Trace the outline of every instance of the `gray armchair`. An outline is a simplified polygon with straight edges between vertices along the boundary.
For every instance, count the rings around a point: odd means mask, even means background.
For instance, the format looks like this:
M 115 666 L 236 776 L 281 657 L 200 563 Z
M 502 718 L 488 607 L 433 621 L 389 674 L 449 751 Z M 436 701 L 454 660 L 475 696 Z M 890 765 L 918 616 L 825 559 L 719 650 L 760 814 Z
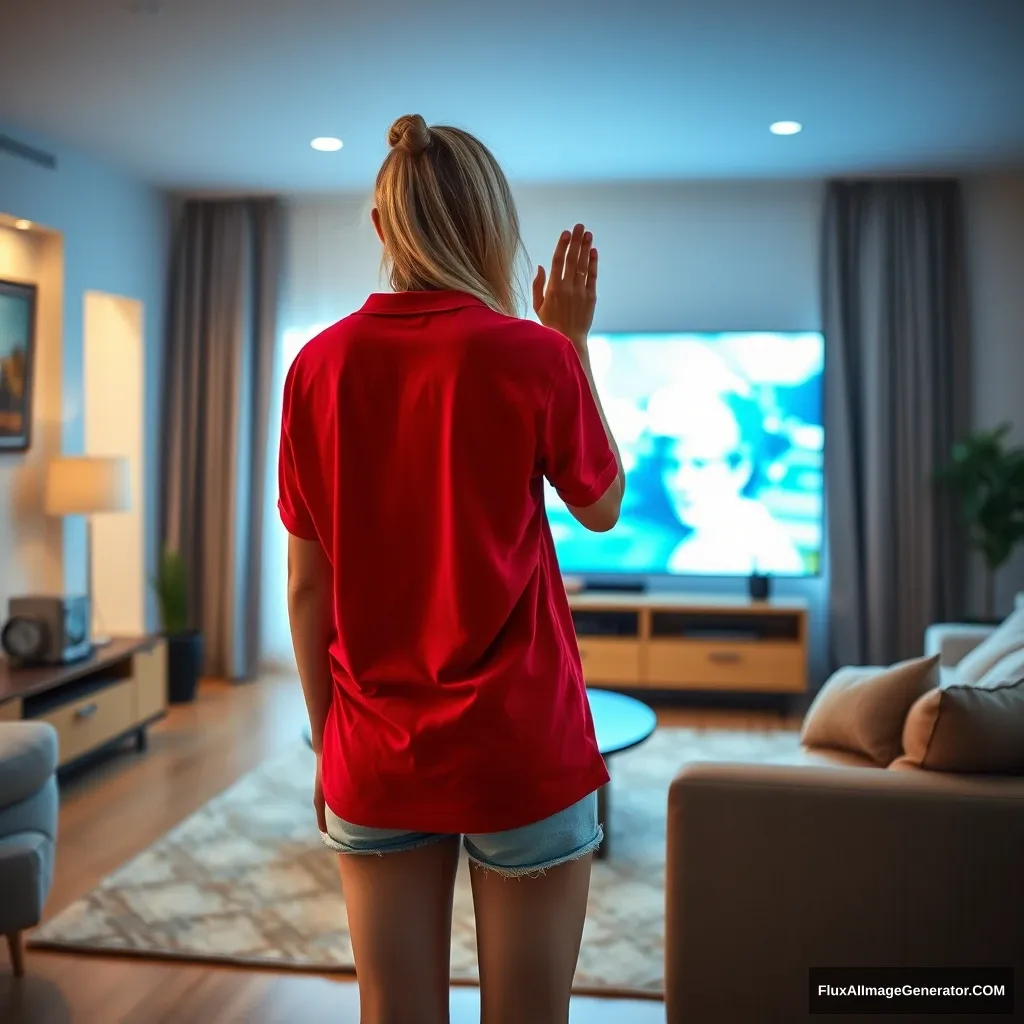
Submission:
M 57 732 L 47 723 L 20 721 L 0 724 L 0 933 L 7 936 L 14 976 L 24 974 L 22 932 L 38 924 L 51 886 L 58 815 L 58 793 L 55 773 L 58 761 Z

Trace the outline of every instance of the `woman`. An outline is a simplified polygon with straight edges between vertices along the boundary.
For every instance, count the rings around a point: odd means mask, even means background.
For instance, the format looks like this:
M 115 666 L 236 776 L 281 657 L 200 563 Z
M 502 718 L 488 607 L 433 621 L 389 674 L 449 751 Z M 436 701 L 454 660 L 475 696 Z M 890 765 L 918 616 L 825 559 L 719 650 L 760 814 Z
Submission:
M 532 302 L 542 324 L 516 318 L 515 268 L 521 249 L 517 215 L 506 179 L 490 152 L 470 134 L 408 115 L 390 127 L 390 151 L 377 177 L 372 215 L 392 287 L 303 347 L 284 385 L 279 508 L 289 535 L 289 614 L 317 760 L 313 805 L 324 841 L 338 853 L 365 1024 L 448 1021 L 451 905 L 461 837 L 468 851 L 477 924 L 483 1022 L 565 1023 L 584 921 L 592 855 L 601 840 L 595 793 L 609 778 L 596 744 L 573 628 L 543 504 L 544 476 L 589 530 L 610 530 L 618 518 L 624 484 L 621 462 L 594 388 L 586 347 L 596 300 L 597 252 L 582 224 L 560 235 L 549 274 L 538 268 Z

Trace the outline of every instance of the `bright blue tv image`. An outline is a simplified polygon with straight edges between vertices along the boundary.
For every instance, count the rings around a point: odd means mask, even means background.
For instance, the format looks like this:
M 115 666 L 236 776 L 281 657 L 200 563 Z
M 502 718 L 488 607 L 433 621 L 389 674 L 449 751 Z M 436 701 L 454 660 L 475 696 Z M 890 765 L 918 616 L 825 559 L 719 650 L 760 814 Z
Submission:
M 548 484 L 545 501 L 562 572 L 566 575 L 668 574 L 682 576 L 747 576 L 755 571 L 773 576 L 798 577 L 818 575 L 821 566 L 823 525 L 823 434 L 822 395 L 824 340 L 820 333 L 773 332 L 617 333 L 590 336 L 590 354 L 598 390 L 625 464 L 627 483 L 620 523 L 608 534 L 593 534 L 578 524 Z

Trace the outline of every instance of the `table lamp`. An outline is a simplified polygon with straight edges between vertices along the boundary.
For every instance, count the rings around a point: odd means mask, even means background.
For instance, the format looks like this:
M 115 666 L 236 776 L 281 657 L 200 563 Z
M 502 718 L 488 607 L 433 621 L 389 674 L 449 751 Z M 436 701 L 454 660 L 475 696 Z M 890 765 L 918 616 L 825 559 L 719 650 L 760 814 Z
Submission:
M 47 473 L 44 506 L 47 513 L 54 516 L 84 516 L 87 526 L 87 584 L 90 608 L 95 608 L 93 593 L 93 550 L 92 517 L 98 514 L 125 512 L 130 509 L 131 501 L 129 461 L 123 457 L 104 457 L 80 456 L 58 458 L 49 463 Z M 109 642 L 109 637 L 95 637 L 92 644 L 99 646 Z

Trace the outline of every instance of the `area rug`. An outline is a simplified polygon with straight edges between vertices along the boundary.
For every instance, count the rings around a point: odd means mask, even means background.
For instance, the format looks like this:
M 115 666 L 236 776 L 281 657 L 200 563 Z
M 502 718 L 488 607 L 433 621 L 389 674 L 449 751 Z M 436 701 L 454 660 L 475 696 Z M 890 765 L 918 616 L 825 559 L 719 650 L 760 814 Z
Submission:
M 31 946 L 100 954 L 120 954 L 328 972 L 352 970 L 352 951 L 334 858 L 321 844 L 308 806 L 314 755 L 301 741 L 247 775 L 33 933 Z M 798 748 L 798 734 L 786 730 L 738 731 L 662 728 L 642 746 L 611 759 L 612 786 L 608 859 L 596 861 L 575 991 L 660 998 L 663 989 L 665 834 L 668 785 L 682 764 L 692 761 L 771 761 Z M 451 974 L 454 983 L 478 982 L 471 890 L 466 863 L 460 865 L 455 898 Z

